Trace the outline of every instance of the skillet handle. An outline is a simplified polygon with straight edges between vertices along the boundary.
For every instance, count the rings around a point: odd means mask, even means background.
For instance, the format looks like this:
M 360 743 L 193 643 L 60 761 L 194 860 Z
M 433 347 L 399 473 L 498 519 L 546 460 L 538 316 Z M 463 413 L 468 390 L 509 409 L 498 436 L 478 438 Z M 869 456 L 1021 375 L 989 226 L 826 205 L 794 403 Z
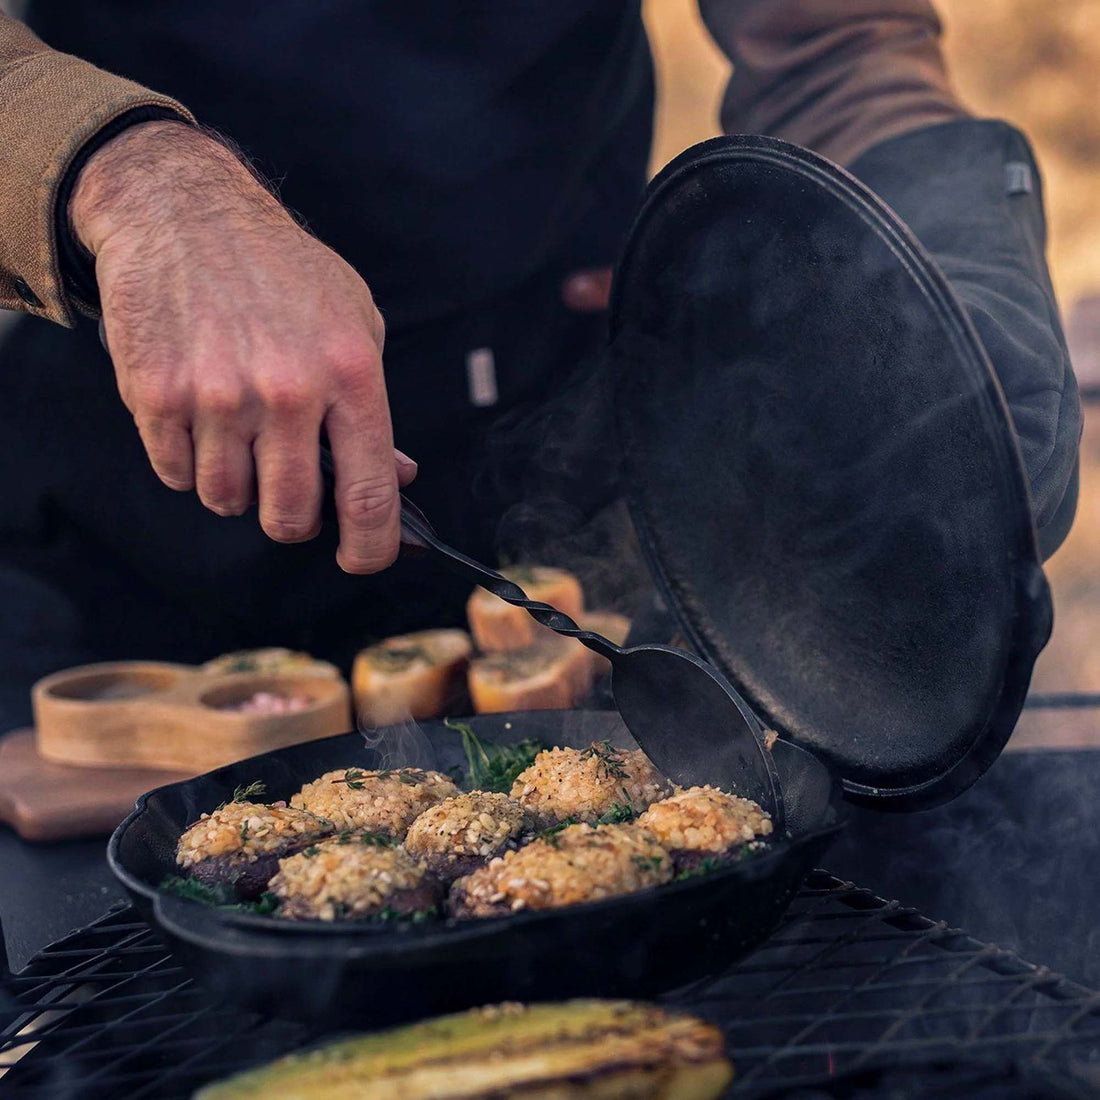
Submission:
M 435 533 L 427 519 L 416 505 L 401 494 L 401 509 L 400 556 L 404 557 L 424 555 L 431 547 L 428 540 L 435 537 Z M 331 449 L 323 442 L 320 447 L 320 461 L 324 491 L 323 492 L 322 515 L 326 521 L 336 521 L 337 515 L 334 496 L 335 482 L 335 467 Z

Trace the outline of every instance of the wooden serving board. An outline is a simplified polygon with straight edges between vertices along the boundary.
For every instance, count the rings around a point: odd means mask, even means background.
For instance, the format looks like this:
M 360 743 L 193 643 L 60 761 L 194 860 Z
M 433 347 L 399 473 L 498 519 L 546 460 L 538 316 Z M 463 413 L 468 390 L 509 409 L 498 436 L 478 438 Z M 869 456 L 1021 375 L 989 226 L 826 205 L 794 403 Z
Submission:
M 36 749 L 34 729 L 15 730 L 0 739 L 0 820 L 8 824 L 25 840 L 38 842 L 107 835 L 130 811 L 140 795 L 156 787 L 188 778 L 191 773 L 139 767 L 91 768 L 59 764 L 42 758 Z
M 349 688 L 339 676 L 311 673 L 220 673 L 177 664 L 132 661 L 94 664 L 58 672 L 39 681 L 32 691 L 37 749 L 42 758 L 60 764 L 100 767 L 172 769 L 195 774 L 278 748 L 352 730 Z M 279 713 L 246 713 L 231 709 L 259 692 L 308 696 L 311 702 L 301 710 Z

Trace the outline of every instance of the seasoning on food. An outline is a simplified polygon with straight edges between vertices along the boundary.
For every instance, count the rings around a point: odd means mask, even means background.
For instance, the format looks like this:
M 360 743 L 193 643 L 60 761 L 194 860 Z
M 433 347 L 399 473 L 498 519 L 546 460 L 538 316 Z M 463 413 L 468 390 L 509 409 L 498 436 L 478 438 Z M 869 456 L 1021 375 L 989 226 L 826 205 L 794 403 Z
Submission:
M 331 821 L 340 829 L 364 829 L 384 832 L 398 840 L 403 839 L 410 825 L 425 809 L 460 792 L 453 781 L 443 773 L 415 768 L 404 768 L 389 770 L 370 770 L 347 768 L 328 772 L 304 786 L 291 800 L 291 806 L 310 811 Z
M 585 749 L 555 748 L 539 753 L 530 767 L 517 776 L 511 794 L 530 814 L 537 828 L 547 828 L 563 820 L 594 822 L 617 806 L 625 806 L 635 813 L 643 811 L 653 802 L 669 793 L 670 787 L 641 750 L 620 750 L 605 741 L 596 743 Z
M 473 917 L 501 915 L 526 909 L 541 910 L 622 895 L 670 881 L 673 873 L 672 859 L 652 834 L 633 825 L 600 825 L 577 824 L 493 859 L 488 865 L 459 880 L 453 886 L 449 903 L 456 916 Z

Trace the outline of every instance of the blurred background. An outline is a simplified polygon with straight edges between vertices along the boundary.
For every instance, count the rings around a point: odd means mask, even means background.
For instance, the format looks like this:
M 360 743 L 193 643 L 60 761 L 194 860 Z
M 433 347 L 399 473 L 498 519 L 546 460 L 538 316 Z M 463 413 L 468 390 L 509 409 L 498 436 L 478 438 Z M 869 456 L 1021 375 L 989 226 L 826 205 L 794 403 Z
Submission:
M 1055 594 L 1055 632 L 1036 669 L 1032 692 L 1100 691 L 1100 0 L 934 0 L 946 26 L 946 49 L 957 91 L 973 113 L 1009 120 L 1029 134 L 1045 176 L 1051 267 L 1069 332 L 1074 364 L 1083 387 L 1092 387 L 1082 448 L 1081 495 L 1074 530 L 1046 567 Z M 655 171 L 688 145 L 718 133 L 718 106 L 730 66 L 701 25 L 696 0 L 646 0 L 645 12 L 658 67 L 660 94 L 652 167 Z M 1012 743 L 1014 747 L 1100 744 L 1100 710 L 1026 711 Z
M 1075 528 L 1047 568 L 1055 590 L 1056 623 L 1053 639 L 1037 664 L 1034 692 L 1100 691 L 1100 109 L 1100 0 L 935 0 L 946 26 L 946 48 L 958 92 L 974 113 L 1008 119 L 1030 136 L 1044 172 L 1050 233 L 1049 253 L 1079 379 L 1091 394 L 1082 449 L 1081 494 Z M 645 0 L 644 7 L 657 64 L 660 94 L 652 167 L 654 172 L 686 146 L 718 133 L 718 106 L 730 66 L 703 28 L 695 0 Z M 1093 710 L 1026 713 L 1014 740 L 1015 746 L 1100 743 L 1100 712 Z M 19 15 L 21 0 L 0 0 L 0 10 Z M 0 333 L 6 321 L 0 310 Z

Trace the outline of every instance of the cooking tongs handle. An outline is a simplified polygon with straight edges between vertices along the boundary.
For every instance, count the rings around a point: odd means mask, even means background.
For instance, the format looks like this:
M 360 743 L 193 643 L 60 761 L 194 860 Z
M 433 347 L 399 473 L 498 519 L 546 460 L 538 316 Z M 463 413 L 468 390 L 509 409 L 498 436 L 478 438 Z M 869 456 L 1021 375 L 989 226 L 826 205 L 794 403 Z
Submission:
M 537 621 L 559 634 L 576 638 L 591 650 L 609 658 L 621 652 L 621 648 L 599 634 L 582 628 L 568 615 L 547 604 L 529 599 L 521 587 L 497 572 L 468 557 L 440 540 L 429 522 L 420 509 L 401 494 L 401 556 L 410 556 L 434 553 L 448 569 L 475 585 L 483 587 L 506 602 L 526 609 Z M 321 468 L 324 485 L 324 510 L 326 514 L 334 513 L 335 468 L 331 451 L 323 443 L 320 448 Z

